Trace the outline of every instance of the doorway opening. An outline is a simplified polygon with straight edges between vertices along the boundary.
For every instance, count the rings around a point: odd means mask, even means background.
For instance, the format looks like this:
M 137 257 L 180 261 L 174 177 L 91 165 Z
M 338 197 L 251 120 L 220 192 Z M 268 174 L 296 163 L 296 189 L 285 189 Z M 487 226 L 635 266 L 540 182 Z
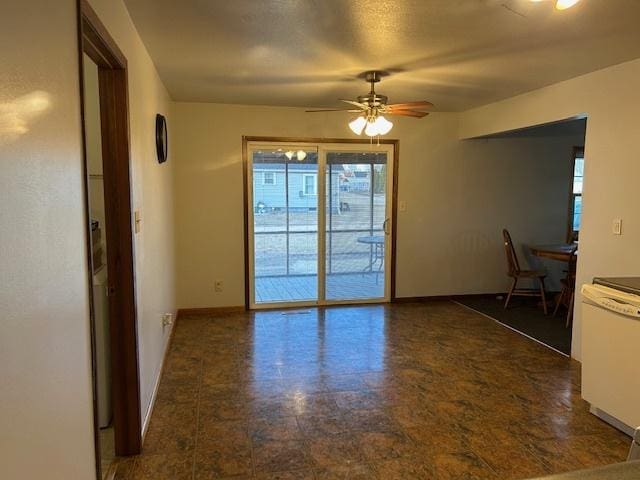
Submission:
M 245 172 L 246 264 L 246 302 L 248 308 L 267 308 L 291 306 L 386 302 L 394 298 L 395 196 L 397 173 L 397 141 L 386 141 L 379 144 L 337 140 L 282 139 L 245 137 L 243 144 Z
M 584 150 L 588 118 L 572 118 L 567 120 L 486 136 L 500 154 L 518 166 L 519 171 L 508 170 L 511 165 L 503 164 L 496 174 L 509 179 L 494 186 L 492 191 L 506 200 L 500 203 L 510 206 L 511 212 L 502 210 L 500 224 L 496 226 L 496 238 L 500 246 L 496 264 L 502 264 L 505 272 L 505 293 L 465 296 L 460 302 L 541 343 L 566 355 L 570 355 L 573 335 L 572 324 L 576 283 L 576 267 L 580 257 L 578 240 L 582 213 L 582 191 L 585 161 Z M 518 278 L 517 287 L 521 290 L 516 297 L 513 291 L 515 280 L 510 269 L 509 255 L 505 258 L 501 231 L 505 227 L 513 240 L 514 255 L 519 261 L 517 269 L 525 273 Z M 538 295 L 541 278 L 546 292 L 544 302 Z
M 82 125 L 84 143 L 85 199 L 87 210 L 87 245 L 91 307 L 94 402 L 94 422 L 96 434 L 97 472 L 104 477 L 107 473 L 109 461 L 114 457 L 137 454 L 141 448 L 141 427 L 134 272 L 134 258 L 130 174 L 127 72 L 127 60 L 87 2 L 82 0 L 79 3 L 79 46 Z

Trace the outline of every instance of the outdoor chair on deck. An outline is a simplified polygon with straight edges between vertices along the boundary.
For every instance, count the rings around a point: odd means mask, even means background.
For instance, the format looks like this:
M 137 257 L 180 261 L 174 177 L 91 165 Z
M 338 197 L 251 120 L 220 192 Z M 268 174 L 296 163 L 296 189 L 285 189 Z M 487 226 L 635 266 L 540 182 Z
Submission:
M 507 309 L 512 296 L 526 296 L 541 297 L 542 304 L 545 316 L 547 313 L 547 307 L 544 280 L 546 276 L 544 272 L 536 270 L 522 270 L 519 263 L 511 237 L 507 229 L 503 229 L 503 237 L 508 269 L 508 276 L 512 278 L 512 283 L 503 308 Z M 537 281 L 539 288 L 517 288 L 518 281 L 528 279 Z

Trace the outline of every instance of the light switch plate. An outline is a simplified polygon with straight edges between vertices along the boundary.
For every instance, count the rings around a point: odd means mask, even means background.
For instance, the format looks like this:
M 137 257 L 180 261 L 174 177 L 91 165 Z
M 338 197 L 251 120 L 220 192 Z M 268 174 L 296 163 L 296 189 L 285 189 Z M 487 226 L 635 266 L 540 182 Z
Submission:
M 141 218 L 140 213 L 138 210 L 134 211 L 134 231 L 135 233 L 139 233 L 141 229 Z
M 403 212 L 407 210 L 407 202 L 402 200 L 398 203 L 399 211 Z
M 621 235 L 622 233 L 622 219 L 618 218 L 617 218 L 613 220 L 612 229 L 612 231 L 614 235 Z

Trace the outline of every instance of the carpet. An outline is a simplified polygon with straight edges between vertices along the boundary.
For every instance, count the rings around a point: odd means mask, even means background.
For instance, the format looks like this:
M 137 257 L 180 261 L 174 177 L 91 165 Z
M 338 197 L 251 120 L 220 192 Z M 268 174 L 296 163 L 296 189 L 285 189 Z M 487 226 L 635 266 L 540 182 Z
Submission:
M 538 306 L 539 299 L 523 298 L 516 297 L 512 299 L 507 310 L 503 309 L 504 300 L 493 297 L 468 296 L 455 299 L 460 303 L 484 314 L 510 327 L 568 355 L 571 353 L 571 345 L 572 327 L 565 328 L 566 316 L 566 310 L 561 308 L 556 317 L 550 316 L 554 307 L 549 306 L 549 315 L 545 316 L 540 306 Z

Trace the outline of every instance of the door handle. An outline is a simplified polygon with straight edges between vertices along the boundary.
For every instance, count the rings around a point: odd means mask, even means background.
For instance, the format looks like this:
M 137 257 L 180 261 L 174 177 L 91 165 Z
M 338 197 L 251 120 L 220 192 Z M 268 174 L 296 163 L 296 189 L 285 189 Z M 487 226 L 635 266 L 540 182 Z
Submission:
M 389 230 L 389 218 L 386 218 L 383 224 L 383 230 L 386 235 L 390 235 L 391 232 Z

